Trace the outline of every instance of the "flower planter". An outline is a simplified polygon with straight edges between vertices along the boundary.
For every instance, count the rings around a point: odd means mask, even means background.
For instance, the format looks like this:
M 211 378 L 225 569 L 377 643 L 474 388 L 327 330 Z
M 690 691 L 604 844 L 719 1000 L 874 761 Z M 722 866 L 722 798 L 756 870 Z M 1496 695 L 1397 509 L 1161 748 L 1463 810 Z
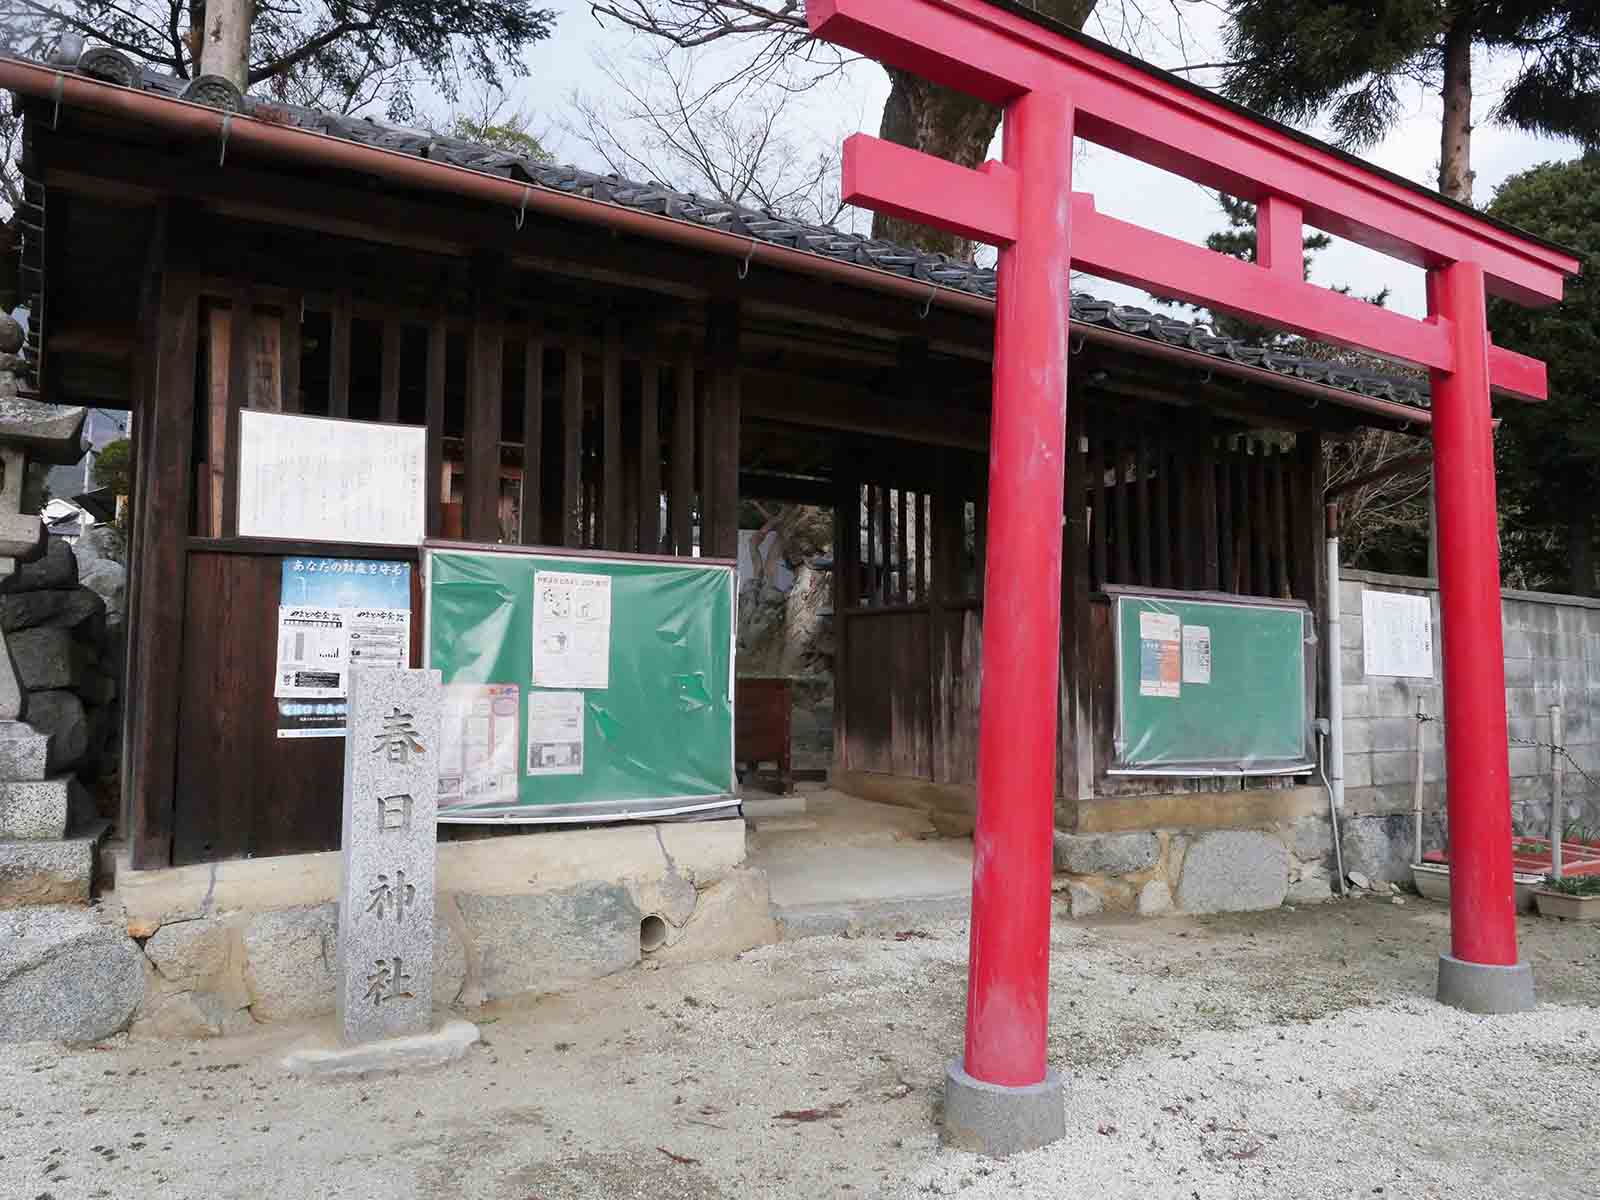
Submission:
M 1447 864 L 1433 862 L 1411 863 L 1414 886 L 1423 897 L 1448 903 L 1450 895 L 1450 873 Z M 1513 878 L 1516 907 L 1519 911 L 1533 911 L 1536 901 L 1536 895 L 1543 881 L 1542 876 L 1515 872 Z
M 1535 893 L 1535 898 L 1540 915 L 1578 921 L 1600 920 L 1600 894 L 1576 895 L 1540 888 Z

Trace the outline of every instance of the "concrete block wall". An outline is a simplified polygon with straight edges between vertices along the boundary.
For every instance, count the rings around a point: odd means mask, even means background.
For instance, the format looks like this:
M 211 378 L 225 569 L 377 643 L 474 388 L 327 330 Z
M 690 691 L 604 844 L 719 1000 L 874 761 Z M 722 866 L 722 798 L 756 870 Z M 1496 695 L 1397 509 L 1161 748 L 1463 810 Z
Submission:
M 1347 570 L 1341 577 L 1341 656 L 1345 734 L 1345 849 L 1347 866 L 1384 879 L 1405 879 L 1411 846 L 1410 816 L 1419 723 L 1416 718 L 1419 698 L 1432 720 L 1423 724 L 1424 848 L 1441 848 L 1444 842 L 1445 780 L 1441 632 L 1437 584 L 1428 579 Z M 1509 737 L 1546 744 L 1551 740 L 1550 705 L 1563 706 L 1564 742 L 1578 766 L 1600 780 L 1600 599 L 1506 590 L 1501 594 Z M 1365 675 L 1361 594 L 1367 590 L 1426 596 L 1432 607 L 1434 658 L 1432 679 Z M 1516 832 L 1543 836 L 1549 829 L 1551 778 L 1549 748 L 1508 744 L 1513 822 Z M 1600 792 L 1568 765 L 1564 789 L 1568 819 L 1600 830 Z

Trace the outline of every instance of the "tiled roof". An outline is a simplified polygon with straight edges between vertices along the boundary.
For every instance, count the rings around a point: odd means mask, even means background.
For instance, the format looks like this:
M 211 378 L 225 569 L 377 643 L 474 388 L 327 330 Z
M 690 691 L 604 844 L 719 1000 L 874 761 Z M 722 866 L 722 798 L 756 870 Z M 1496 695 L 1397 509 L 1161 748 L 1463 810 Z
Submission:
M 566 193 L 629 207 L 994 299 L 996 288 L 995 270 L 913 248 L 679 191 L 663 184 L 594 173 L 575 166 L 550 164 L 462 139 L 377 121 L 246 97 L 244 111 L 268 115 L 270 119 L 334 137 L 508 178 Z M 1073 321 L 1103 326 L 1280 374 L 1377 399 L 1424 407 L 1428 404 L 1427 382 L 1218 335 L 1210 326 L 1075 293 L 1071 300 Z M 180 97 L 191 82 L 138 66 L 113 49 L 98 48 L 88 51 L 63 43 L 50 64 L 166 96 Z

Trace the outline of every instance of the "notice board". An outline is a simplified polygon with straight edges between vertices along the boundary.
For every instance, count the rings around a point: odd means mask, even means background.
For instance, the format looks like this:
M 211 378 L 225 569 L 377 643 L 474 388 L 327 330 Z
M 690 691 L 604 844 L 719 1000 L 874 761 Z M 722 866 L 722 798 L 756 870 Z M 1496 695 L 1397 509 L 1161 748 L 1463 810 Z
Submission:
M 1313 767 L 1308 689 L 1313 641 L 1310 613 L 1302 603 L 1110 588 L 1116 673 L 1112 774 L 1199 775 L 1304 773 Z
M 474 547 L 428 542 L 423 547 L 424 666 L 441 669 L 446 720 L 440 756 L 439 820 L 446 821 L 568 822 L 691 813 L 736 805 L 733 690 L 737 579 L 732 562 L 657 557 L 582 555 L 556 550 Z
M 387 545 L 417 545 L 425 535 L 426 427 L 386 424 L 242 409 L 239 415 L 238 534 L 242 536 Z

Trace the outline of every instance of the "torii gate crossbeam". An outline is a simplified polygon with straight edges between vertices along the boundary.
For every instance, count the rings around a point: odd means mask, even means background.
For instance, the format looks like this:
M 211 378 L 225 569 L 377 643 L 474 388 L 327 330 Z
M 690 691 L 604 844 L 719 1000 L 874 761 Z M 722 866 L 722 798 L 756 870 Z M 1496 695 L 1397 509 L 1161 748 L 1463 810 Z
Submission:
M 1061 1136 L 1060 1084 L 1046 1064 L 1046 1047 L 1070 272 L 1072 266 L 1317 338 L 1422 366 L 1430 370 L 1440 551 L 1452 901 L 1450 954 L 1440 955 L 1439 998 L 1479 1012 L 1532 1007 L 1532 975 L 1518 959 L 1515 931 L 1490 389 L 1534 401 L 1546 396 L 1544 363 L 1491 345 L 1485 321 L 1486 292 L 1529 305 L 1556 301 L 1579 263 L 1571 253 L 1489 220 L 1002 0 L 808 0 L 813 35 L 1004 107 L 1003 161 L 972 170 L 859 134 L 844 145 L 844 199 L 999 247 L 976 827 L 965 1049 L 947 1076 L 945 1134 L 959 1145 L 1001 1155 Z M 1257 263 L 1245 263 L 1096 212 L 1092 197 L 1070 191 L 1074 135 L 1257 204 Z M 1308 285 L 1302 278 L 1302 227 L 1308 224 L 1428 270 L 1429 318 L 1418 320 Z

